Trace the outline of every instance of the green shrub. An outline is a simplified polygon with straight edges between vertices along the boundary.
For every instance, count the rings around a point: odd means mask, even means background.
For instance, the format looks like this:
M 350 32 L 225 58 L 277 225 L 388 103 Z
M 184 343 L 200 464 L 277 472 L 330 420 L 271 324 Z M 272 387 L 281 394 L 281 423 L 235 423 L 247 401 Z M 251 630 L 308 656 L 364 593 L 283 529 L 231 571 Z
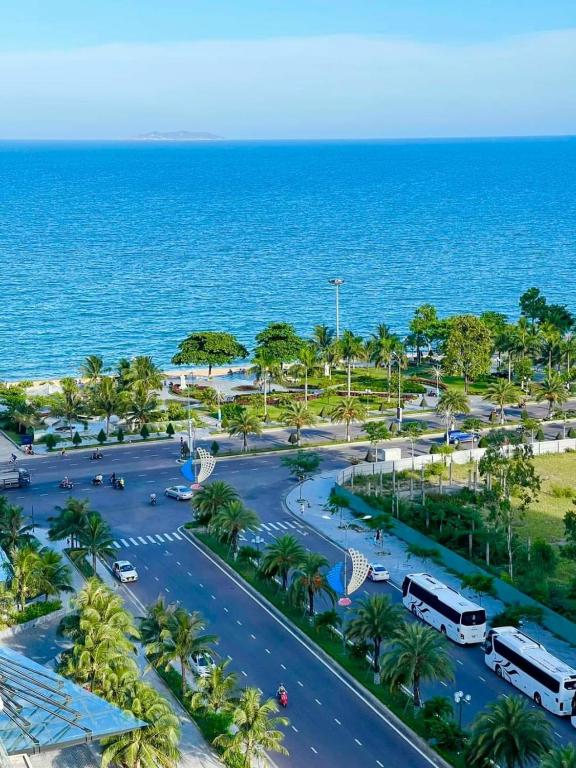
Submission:
M 570 486 L 564 486 L 556 484 L 552 484 L 549 493 L 555 498 L 560 498 L 571 499 L 576 497 L 576 489 Z
M 143 424 L 143 425 L 140 431 L 140 435 L 145 441 L 150 435 L 150 433 L 148 428 L 146 424 Z
M 177 421 L 186 419 L 187 415 L 187 409 L 182 403 L 172 400 L 167 403 L 166 411 L 167 417 L 169 421 Z
M 503 611 L 492 618 L 492 626 L 511 626 L 518 627 L 524 619 L 537 622 L 541 622 L 543 615 L 543 610 L 540 606 L 522 605 L 516 603 L 505 607 Z
M 540 426 L 535 434 L 535 439 L 537 442 L 541 442 L 545 440 L 545 435 L 543 430 Z
M 37 602 L 26 606 L 24 610 L 16 615 L 16 624 L 22 624 L 37 619 L 61 609 L 62 605 L 61 601 L 57 600 L 47 601 Z
M 482 436 L 479 441 L 478 443 L 478 447 L 483 448 L 487 448 L 490 444 L 489 438 L 486 436 Z
M 438 444 L 434 443 L 430 446 L 429 454 L 437 454 L 441 452 L 440 450 L 440 446 Z
M 116 432 L 116 438 L 119 443 L 122 443 L 124 440 L 124 432 L 122 428 L 120 427 L 119 426 Z
M 72 439 L 72 443 L 77 447 L 82 443 L 82 439 L 78 432 L 79 431 L 76 431 Z
M 220 449 L 220 447 L 219 443 L 215 440 L 211 442 L 210 451 L 211 452 L 213 456 L 215 456 L 219 453 Z
M 98 443 L 101 445 L 107 441 L 107 437 L 106 432 L 102 429 L 101 429 L 98 434 L 96 440 L 97 438 Z
M 42 441 L 46 444 L 48 451 L 52 451 L 56 446 L 59 441 L 60 437 L 51 433 L 49 433 L 42 437 Z
M 175 431 L 174 427 L 171 422 L 169 422 L 166 428 L 166 433 L 169 437 L 173 437 L 174 433 L 175 435 Z

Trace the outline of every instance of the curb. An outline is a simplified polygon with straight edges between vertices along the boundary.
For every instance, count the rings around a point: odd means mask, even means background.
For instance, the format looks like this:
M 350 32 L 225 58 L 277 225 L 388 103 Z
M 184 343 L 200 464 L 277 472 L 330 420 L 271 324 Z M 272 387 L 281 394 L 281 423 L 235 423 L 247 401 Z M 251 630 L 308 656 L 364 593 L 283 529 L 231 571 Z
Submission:
M 190 532 L 190 530 L 180 526 L 179 531 L 189 542 L 197 546 L 206 554 L 216 559 L 222 568 L 231 576 L 240 581 L 246 590 L 255 598 L 266 606 L 267 610 L 275 616 L 281 623 L 286 624 L 305 646 L 312 646 L 315 652 L 328 666 L 336 667 L 340 676 L 376 709 L 380 711 L 401 734 L 407 739 L 408 743 L 415 744 L 431 763 L 439 768 L 454 768 L 446 761 L 421 737 L 413 731 L 394 713 L 352 675 L 340 665 L 309 636 L 287 618 L 283 613 L 218 555 Z

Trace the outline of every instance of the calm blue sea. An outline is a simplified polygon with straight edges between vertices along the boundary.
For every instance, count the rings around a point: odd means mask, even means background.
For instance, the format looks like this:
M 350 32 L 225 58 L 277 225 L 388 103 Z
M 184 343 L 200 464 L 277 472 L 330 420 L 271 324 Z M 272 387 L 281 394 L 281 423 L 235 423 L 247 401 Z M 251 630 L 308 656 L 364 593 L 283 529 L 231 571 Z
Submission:
M 540 286 L 550 298 L 576 307 L 576 139 L 407 142 L 150 144 L 140 143 L 0 143 L 0 259 L 3 303 L 0 324 L 0 379 L 61 375 L 76 369 L 85 354 L 101 353 L 110 365 L 120 357 L 150 352 L 160 364 L 167 365 L 180 339 L 194 329 L 227 329 L 251 346 L 255 333 L 271 320 L 289 320 L 304 334 L 316 323 L 334 323 L 334 296 L 326 281 L 335 275 L 347 280 L 341 292 L 341 325 L 365 334 L 379 321 L 403 332 L 416 304 L 434 302 L 444 314 L 492 309 L 515 315 L 518 295 L 530 285 Z

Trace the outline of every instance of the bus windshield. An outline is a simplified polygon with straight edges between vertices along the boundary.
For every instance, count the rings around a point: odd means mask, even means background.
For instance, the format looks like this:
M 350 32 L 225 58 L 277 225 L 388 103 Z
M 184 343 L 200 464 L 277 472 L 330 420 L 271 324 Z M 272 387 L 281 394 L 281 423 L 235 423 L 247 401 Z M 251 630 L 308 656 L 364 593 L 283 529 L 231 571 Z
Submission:
M 576 690 L 576 678 L 571 678 L 573 679 L 566 680 L 564 683 L 564 688 L 567 690 Z
M 486 623 L 486 614 L 484 610 L 477 610 L 475 611 L 467 611 L 462 613 L 461 620 L 461 624 L 464 626 L 474 626 L 481 625 Z

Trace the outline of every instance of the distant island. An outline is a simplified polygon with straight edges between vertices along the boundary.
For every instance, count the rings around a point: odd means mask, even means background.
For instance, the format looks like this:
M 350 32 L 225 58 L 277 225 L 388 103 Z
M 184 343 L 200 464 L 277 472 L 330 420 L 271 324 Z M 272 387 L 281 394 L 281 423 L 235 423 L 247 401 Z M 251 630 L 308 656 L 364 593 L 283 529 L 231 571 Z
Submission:
M 135 137 L 137 140 L 152 141 L 221 141 L 223 137 L 207 132 L 174 131 L 172 132 L 161 132 L 154 131 L 142 134 Z

